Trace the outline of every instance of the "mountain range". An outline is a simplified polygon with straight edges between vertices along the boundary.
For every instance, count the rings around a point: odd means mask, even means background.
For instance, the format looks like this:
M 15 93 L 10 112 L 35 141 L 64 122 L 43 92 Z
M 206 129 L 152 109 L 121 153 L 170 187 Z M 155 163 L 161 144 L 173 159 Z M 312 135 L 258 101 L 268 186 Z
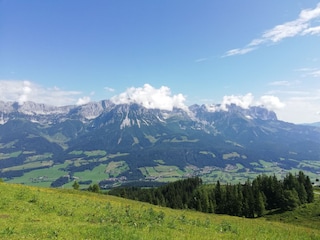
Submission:
M 56 107 L 27 101 L 21 105 L 15 102 L 0 102 L 0 177 L 7 181 L 56 187 L 70 185 L 75 179 L 85 186 L 93 182 L 99 182 L 102 187 L 116 186 L 130 182 L 165 182 L 184 177 L 200 176 L 210 183 L 217 180 L 232 181 L 239 181 L 262 173 L 282 175 L 289 171 L 305 170 L 315 179 L 320 171 L 320 128 L 316 125 L 299 125 L 278 120 L 276 114 L 263 107 L 250 107 L 245 109 L 233 104 L 222 110 L 219 105 L 193 105 L 186 109 L 174 108 L 170 110 L 150 109 L 138 104 L 116 104 L 108 100 L 77 106 Z

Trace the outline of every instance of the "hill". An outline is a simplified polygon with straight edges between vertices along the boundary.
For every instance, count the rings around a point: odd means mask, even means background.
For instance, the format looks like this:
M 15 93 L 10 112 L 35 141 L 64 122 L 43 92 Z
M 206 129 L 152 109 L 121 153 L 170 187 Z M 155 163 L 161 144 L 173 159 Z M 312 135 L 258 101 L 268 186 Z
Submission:
M 200 213 L 191 211 L 174 210 L 106 195 L 101 195 L 80 191 L 31 187 L 12 184 L 0 183 L 0 239 L 7 239 L 137 239 L 316 239 L 320 239 L 319 220 L 313 219 L 315 228 L 270 221 L 264 219 L 246 219 L 221 215 Z M 320 200 L 317 198 L 317 205 Z
M 233 104 L 222 107 L 218 105 L 193 105 L 186 109 L 175 108 L 171 110 L 151 109 L 135 103 L 129 104 L 116 104 L 108 100 L 79 106 L 56 107 L 28 102 L 22 104 L 0 102 L 0 164 L 0 177 L 10 182 L 50 187 L 69 186 L 74 179 L 78 180 L 83 189 L 91 183 L 100 183 L 100 187 L 107 188 L 127 183 L 155 182 L 166 182 L 186 177 L 199 176 L 206 182 L 220 181 L 237 183 L 262 173 L 283 176 L 289 171 L 297 172 L 301 169 L 314 180 L 320 172 L 320 128 L 313 126 L 298 125 L 278 120 L 275 113 L 262 107 L 254 107 L 242 108 Z

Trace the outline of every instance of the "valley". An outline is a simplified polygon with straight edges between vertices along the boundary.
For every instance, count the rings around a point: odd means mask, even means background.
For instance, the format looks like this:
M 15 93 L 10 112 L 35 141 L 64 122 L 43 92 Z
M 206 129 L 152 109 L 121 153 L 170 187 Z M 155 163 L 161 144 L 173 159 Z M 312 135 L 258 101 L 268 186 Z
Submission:
M 212 183 L 218 180 L 224 183 L 236 183 L 255 178 L 259 174 L 275 175 L 281 178 L 288 172 L 297 172 L 302 169 L 314 182 L 320 175 L 320 129 L 316 126 L 300 125 L 279 121 L 274 113 L 262 107 L 252 107 L 245 109 L 235 105 L 229 105 L 227 110 L 212 110 L 206 106 L 193 105 L 187 110 L 177 109 L 169 110 L 149 109 L 137 104 L 117 104 L 107 100 L 80 106 L 55 107 L 32 103 L 25 103 L 21 106 L 14 103 L 2 103 L 0 110 L 3 123 L 0 127 L 0 177 L 11 183 L 22 183 L 27 185 L 70 188 L 75 179 L 79 182 L 81 188 L 86 188 L 92 183 L 99 183 L 102 188 L 110 188 L 125 184 L 149 185 L 153 182 L 160 184 L 190 177 L 199 176 L 207 183 Z

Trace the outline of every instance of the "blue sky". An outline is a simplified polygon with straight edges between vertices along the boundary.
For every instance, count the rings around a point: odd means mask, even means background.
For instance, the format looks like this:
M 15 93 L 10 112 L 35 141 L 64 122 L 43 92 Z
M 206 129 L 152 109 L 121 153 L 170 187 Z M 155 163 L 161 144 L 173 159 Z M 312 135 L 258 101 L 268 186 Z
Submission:
M 287 0 L 252 1 L 244 0 L 215 1 L 167 0 L 156 1 L 142 0 L 67 0 L 44 1 L 40 0 L 0 0 L 0 101 L 34 101 L 57 105 L 78 104 L 105 99 L 112 99 L 119 102 L 125 102 L 129 97 L 138 101 L 156 101 L 152 106 L 182 106 L 194 104 L 221 104 L 235 103 L 241 106 L 263 105 L 276 112 L 279 119 L 295 123 L 320 122 L 320 2 L 312 0 L 307 1 Z

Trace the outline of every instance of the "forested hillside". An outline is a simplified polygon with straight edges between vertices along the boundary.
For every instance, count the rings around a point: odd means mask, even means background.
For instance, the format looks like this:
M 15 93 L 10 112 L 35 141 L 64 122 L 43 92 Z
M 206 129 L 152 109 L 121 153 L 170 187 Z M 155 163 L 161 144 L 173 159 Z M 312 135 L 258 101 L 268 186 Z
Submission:
M 234 185 L 230 184 L 225 185 L 221 185 L 219 181 L 214 185 L 202 185 L 202 180 L 199 178 L 193 178 L 179 181 L 156 188 L 144 189 L 134 187 L 128 188 L 120 188 L 111 190 L 109 194 L 151 203 L 157 205 L 178 209 L 192 209 L 203 212 L 225 214 L 236 216 L 252 218 L 255 217 L 260 217 L 266 213 L 273 210 L 278 210 L 283 211 L 292 210 L 302 204 L 313 202 L 314 196 L 312 184 L 309 177 L 301 171 L 296 175 L 291 174 L 293 173 L 288 173 L 284 179 L 280 180 L 275 176 L 260 175 L 252 181 L 247 180 L 244 184 L 238 184 Z

